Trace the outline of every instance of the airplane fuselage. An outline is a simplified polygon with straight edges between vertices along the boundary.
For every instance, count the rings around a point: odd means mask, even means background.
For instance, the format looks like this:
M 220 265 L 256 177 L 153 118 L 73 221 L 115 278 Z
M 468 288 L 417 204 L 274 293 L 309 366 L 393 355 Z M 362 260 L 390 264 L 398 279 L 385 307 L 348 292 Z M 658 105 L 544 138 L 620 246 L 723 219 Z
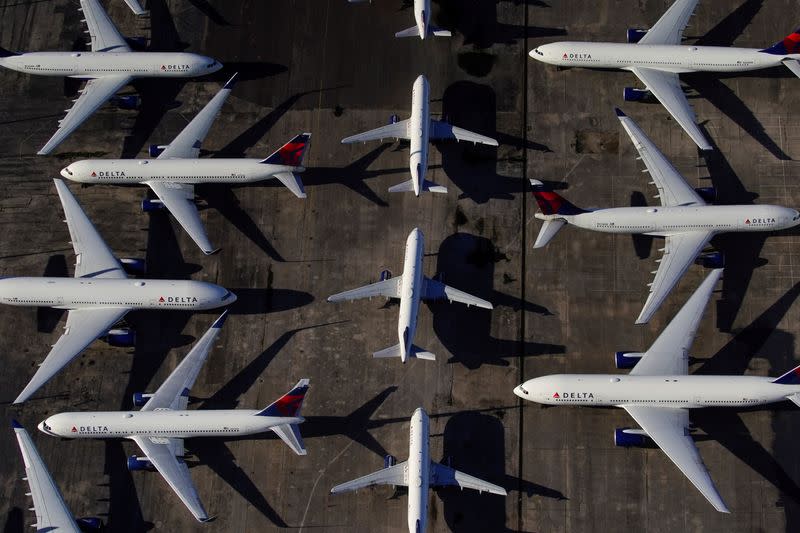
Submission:
M 424 250 L 424 236 L 416 227 L 407 238 L 405 251 L 403 276 L 400 291 L 400 303 L 398 325 L 398 335 L 401 348 L 401 359 L 404 364 L 412 350 L 417 318 L 423 287 L 423 273 L 422 262 Z
M 513 392 L 524 399 L 549 405 L 615 406 L 630 405 L 640 405 L 652 407 L 687 408 L 718 407 L 748 407 L 768 404 L 785 400 L 788 395 L 800 392 L 800 385 L 785 385 L 773 383 L 774 378 L 754 376 L 663 375 L 659 376 L 572 374 L 568 375 L 550 375 L 532 379 L 517 387 Z
M 115 159 L 113 160 L 83 160 L 71 164 L 60 171 L 62 176 L 73 181 L 84 183 L 121 185 L 163 181 L 164 182 L 193 184 L 208 183 L 252 183 L 272 178 L 278 172 L 302 172 L 304 168 L 281 165 L 266 164 L 257 159 Z
M 149 411 L 75 412 L 62 413 L 51 416 L 39 424 L 39 429 L 47 434 L 67 438 L 127 438 L 135 436 L 173 438 L 240 436 L 264 432 L 277 425 L 300 423 L 304 420 L 301 416 L 293 418 L 256 416 L 257 410 L 184 410 L 176 411 L 166 409 Z
M 113 75 L 126 75 L 136 77 L 164 77 L 179 78 L 200 76 L 210 74 L 222 68 L 221 64 L 212 58 L 192 53 L 158 52 L 33 52 L 10 56 L 0 59 L 0 66 L 29 74 L 92 79 Z
M 422 189 L 427 170 L 429 141 L 430 120 L 429 99 L 429 84 L 426 78 L 421 75 L 415 80 L 412 90 L 412 105 L 411 114 L 408 125 L 409 130 L 410 148 L 409 164 L 415 195 L 419 196 Z
M 775 55 L 755 49 L 708 46 L 674 45 L 656 45 L 616 43 L 570 42 L 559 42 L 540 46 L 530 52 L 530 56 L 538 61 L 563 67 L 570 67 L 628 69 L 636 67 L 656 69 L 676 73 L 703 72 L 740 72 L 763 69 L 778 66 L 786 58 L 800 59 L 800 54 Z
M 770 231 L 785 229 L 800 224 L 798 212 L 793 209 L 771 205 L 705 205 L 701 206 L 673 207 L 654 206 L 650 207 L 625 207 L 601 209 L 575 215 L 535 215 L 539 219 L 563 218 L 575 226 L 600 232 L 634 234 L 661 234 L 694 231 L 729 232 Z
M 431 11 L 430 6 L 430 0 L 414 0 L 414 13 L 416 24 L 419 30 L 420 38 L 424 40 L 428 35 L 428 30 L 430 23 L 430 15 Z
M 64 309 L 123 307 L 141 309 L 205 310 L 231 304 L 236 300 L 236 296 L 222 287 L 207 282 L 188 280 L 111 279 L 101 278 L 28 277 L 0 278 L 0 303 L 15 306 L 50 307 Z
M 422 409 L 417 408 L 412 416 L 410 423 L 408 466 L 408 525 L 410 533 L 423 533 L 426 529 L 426 521 L 428 510 L 428 494 L 430 478 L 430 468 L 431 462 L 429 454 L 429 419 L 427 415 Z

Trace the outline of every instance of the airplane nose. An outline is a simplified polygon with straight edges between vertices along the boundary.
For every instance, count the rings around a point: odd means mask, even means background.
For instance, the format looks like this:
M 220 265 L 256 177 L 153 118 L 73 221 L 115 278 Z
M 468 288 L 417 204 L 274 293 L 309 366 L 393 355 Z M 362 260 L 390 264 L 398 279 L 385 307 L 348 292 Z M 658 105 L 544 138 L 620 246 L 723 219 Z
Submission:
M 68 179 L 71 179 L 72 175 L 72 172 L 70 172 L 69 167 L 64 167 L 60 172 L 61 176 Z
M 525 399 L 530 399 L 530 396 L 529 391 L 524 388 L 523 385 L 520 385 L 515 388 L 514 387 L 513 393 L 519 397 Z

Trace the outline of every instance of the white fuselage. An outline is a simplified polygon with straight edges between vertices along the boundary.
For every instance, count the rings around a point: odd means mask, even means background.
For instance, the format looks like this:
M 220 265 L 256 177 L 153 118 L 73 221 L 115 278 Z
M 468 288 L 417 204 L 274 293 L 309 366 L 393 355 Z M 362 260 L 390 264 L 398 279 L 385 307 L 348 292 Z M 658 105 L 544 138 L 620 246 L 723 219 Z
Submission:
M 0 279 L 0 303 L 17 306 L 50 307 L 64 309 L 123 307 L 133 309 L 154 309 L 199 310 L 211 309 L 230 304 L 236 301 L 236 296 L 222 287 L 207 282 L 188 280 L 109 279 L 103 278 L 31 277 L 12 277 Z
M 401 361 L 405 363 L 412 350 L 417 318 L 423 287 L 423 271 L 422 262 L 424 251 L 424 236 L 416 227 L 407 238 L 402 279 L 400 290 L 400 300 L 398 324 L 398 333 L 401 350 Z
M 514 389 L 515 394 L 526 400 L 549 405 L 573 405 L 606 406 L 641 405 L 652 407 L 691 408 L 714 407 L 745 407 L 762 405 L 785 400 L 788 395 L 800 392 L 800 385 L 785 385 L 773 383 L 774 378 L 753 376 L 706 376 L 700 375 L 648 376 L 626 375 L 550 375 L 532 379 Z
M 421 75 L 414 82 L 412 90 L 412 107 L 408 126 L 409 130 L 410 150 L 409 162 L 411 176 L 413 183 L 415 196 L 419 196 L 422 189 L 427 170 L 428 158 L 430 119 L 429 100 L 429 84 L 426 78 Z
M 426 529 L 426 524 L 431 461 L 429 454 L 429 418 L 423 409 L 417 408 L 412 416 L 410 424 L 408 467 L 407 479 L 408 483 L 408 525 L 410 533 L 423 533 Z M 416 528 L 419 522 L 419 529 Z
M 558 42 L 540 46 L 532 50 L 529 55 L 538 61 L 563 67 L 630 69 L 634 67 L 649 68 L 677 73 L 700 72 L 739 72 L 755 70 L 778 66 L 786 58 L 800 59 L 800 54 L 792 54 L 778 55 L 762 52 L 757 49 L 705 46 L 677 45 L 656 45 L 616 43 L 570 42 Z
M 796 210 L 775 205 L 704 205 L 702 206 L 672 207 L 653 206 L 649 207 L 626 207 L 601 209 L 575 215 L 535 215 L 539 219 L 563 218 L 569 223 L 582 228 L 609 233 L 642 234 L 663 234 L 693 231 L 728 232 L 769 231 L 785 229 L 800 224 L 800 216 Z
M 138 77 L 192 77 L 210 74 L 222 68 L 221 64 L 212 58 L 190 53 L 164 52 L 32 52 L 0 58 L 0 66 L 25 73 L 48 76 L 62 76 L 87 79 L 123 75 Z
M 49 417 L 38 425 L 39 429 L 47 434 L 67 438 L 129 438 L 134 436 L 172 438 L 235 436 L 249 435 L 266 431 L 277 425 L 299 423 L 303 421 L 302 417 L 278 417 L 256 416 L 257 410 L 175 410 L 164 409 L 149 411 L 74 412 L 61 413 Z
M 207 183 L 251 183 L 269 179 L 279 172 L 302 172 L 304 168 L 262 163 L 257 159 L 114 159 L 112 160 L 84 160 L 73 163 L 61 170 L 61 175 L 70 180 L 83 183 L 124 185 L 141 184 L 147 182 L 161 182 L 194 184 Z
M 424 40 L 427 36 L 430 23 L 430 0 L 414 0 L 414 15 L 417 27 L 418 27 L 420 38 Z

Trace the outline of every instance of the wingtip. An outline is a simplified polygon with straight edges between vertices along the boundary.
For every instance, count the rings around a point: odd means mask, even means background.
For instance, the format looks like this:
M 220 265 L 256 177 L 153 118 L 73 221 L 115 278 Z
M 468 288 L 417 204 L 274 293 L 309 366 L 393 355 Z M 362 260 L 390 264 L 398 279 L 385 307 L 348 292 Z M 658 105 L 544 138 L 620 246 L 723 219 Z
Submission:
M 227 308 L 215 321 L 210 328 L 214 328 L 218 329 L 222 327 L 227 319 L 227 316 L 229 311 Z
M 619 108 L 615 107 L 614 109 L 615 109 L 616 116 L 621 117 L 626 117 L 626 114 Z
M 209 250 L 204 249 L 202 250 L 204 254 L 208 256 L 217 254 L 221 249 L 221 247 L 217 247 L 217 248 Z
M 232 76 L 226 83 L 223 87 L 223 89 L 232 89 L 236 82 L 239 73 L 237 72 L 232 75 Z

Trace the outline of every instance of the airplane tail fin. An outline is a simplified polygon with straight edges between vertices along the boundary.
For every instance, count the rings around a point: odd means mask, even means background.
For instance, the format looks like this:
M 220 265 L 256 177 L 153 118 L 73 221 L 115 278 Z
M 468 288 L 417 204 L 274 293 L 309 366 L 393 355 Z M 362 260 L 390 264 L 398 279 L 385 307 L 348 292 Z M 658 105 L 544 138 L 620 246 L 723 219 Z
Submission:
M 422 191 L 426 191 L 434 193 L 447 193 L 447 187 L 428 180 L 423 180 Z M 399 184 L 392 186 L 388 189 L 388 192 L 414 192 L 414 180 L 413 178 Z
M 298 167 L 302 167 L 304 156 L 310 143 L 311 133 L 303 133 L 296 136 L 268 157 L 260 162 L 262 163 Z
M 415 37 L 419 37 L 420 35 L 418 26 L 414 26 L 398 32 L 395 35 L 396 38 Z
M 309 387 L 309 379 L 305 378 L 300 380 L 291 391 L 285 394 L 260 412 L 256 413 L 256 416 L 281 417 L 292 418 L 300 418 L 302 404 Z M 298 425 L 301 422 L 295 422 L 273 426 L 271 430 L 298 455 L 305 455 L 307 454 Z
M 800 53 L 800 28 L 797 28 L 790 34 L 780 41 L 768 48 L 761 50 L 763 52 L 775 55 L 797 54 Z
M 787 372 L 773 381 L 773 383 L 777 384 L 788 385 L 800 385 L 800 366 L 798 366 Z
M 0 58 L 2 58 L 19 55 L 18 53 L 12 52 L 1 47 L 0 48 Z
M 533 188 L 533 194 L 539 207 L 544 215 L 575 215 L 588 212 L 587 211 L 577 207 L 556 193 L 547 189 L 540 180 L 531 179 L 530 182 Z
M 382 358 L 401 357 L 402 353 L 402 347 L 400 343 L 395 345 L 373 353 L 373 358 Z M 425 360 L 435 360 L 436 356 L 432 353 L 424 350 L 416 345 L 412 345 L 411 353 L 407 356 Z

